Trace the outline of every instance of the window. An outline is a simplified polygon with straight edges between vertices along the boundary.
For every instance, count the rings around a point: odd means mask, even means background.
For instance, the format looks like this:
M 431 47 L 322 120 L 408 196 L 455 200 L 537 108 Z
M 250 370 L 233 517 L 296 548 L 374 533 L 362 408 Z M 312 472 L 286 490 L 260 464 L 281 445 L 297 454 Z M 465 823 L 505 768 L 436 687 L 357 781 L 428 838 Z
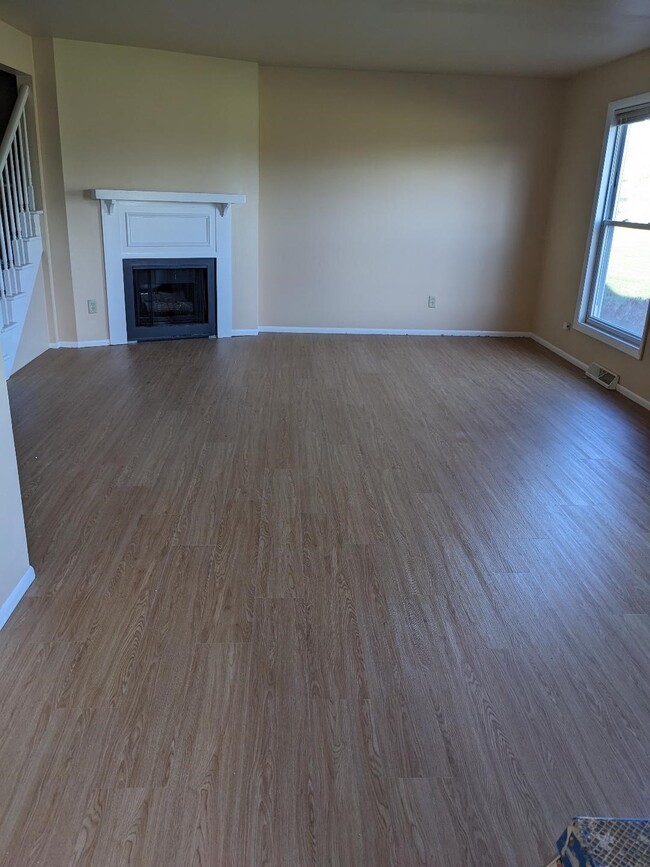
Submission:
M 601 171 L 601 183 L 597 195 L 580 299 L 576 319 L 576 328 L 636 357 L 641 357 L 647 332 L 650 307 L 650 93 L 610 104 Z

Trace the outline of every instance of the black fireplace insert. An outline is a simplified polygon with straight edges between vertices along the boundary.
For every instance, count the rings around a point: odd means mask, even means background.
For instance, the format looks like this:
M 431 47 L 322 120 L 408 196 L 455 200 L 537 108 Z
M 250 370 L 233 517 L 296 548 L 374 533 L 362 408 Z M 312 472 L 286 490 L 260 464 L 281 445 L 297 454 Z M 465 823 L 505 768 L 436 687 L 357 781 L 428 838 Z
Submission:
M 126 259 L 123 261 L 127 327 L 127 339 L 137 341 L 216 336 L 216 280 L 214 259 Z

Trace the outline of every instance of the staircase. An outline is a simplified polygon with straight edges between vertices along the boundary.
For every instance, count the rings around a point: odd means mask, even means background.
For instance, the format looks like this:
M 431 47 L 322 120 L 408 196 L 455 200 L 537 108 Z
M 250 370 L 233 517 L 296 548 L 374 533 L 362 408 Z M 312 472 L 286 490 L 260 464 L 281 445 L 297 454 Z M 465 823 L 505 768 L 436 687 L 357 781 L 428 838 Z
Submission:
M 5 374 L 8 379 L 12 372 L 43 250 L 40 223 L 41 212 L 37 210 L 35 204 L 25 110 L 29 94 L 29 87 L 24 85 L 19 88 L 17 99 L 0 147 L 0 340 Z

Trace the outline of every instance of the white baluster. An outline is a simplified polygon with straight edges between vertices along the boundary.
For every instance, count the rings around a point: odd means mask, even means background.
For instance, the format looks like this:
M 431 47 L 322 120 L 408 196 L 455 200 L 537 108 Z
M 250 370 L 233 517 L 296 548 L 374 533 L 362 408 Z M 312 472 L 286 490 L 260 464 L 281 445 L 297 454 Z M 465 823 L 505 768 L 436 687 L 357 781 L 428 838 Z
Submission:
M 19 212 L 19 220 L 18 225 L 20 237 L 23 242 L 23 248 L 25 240 L 29 234 L 25 217 L 27 209 L 21 167 L 21 157 L 17 134 L 12 144 L 12 150 L 16 189 L 16 197 L 18 202 Z
M 9 308 L 9 303 L 2 292 L 0 296 L 0 325 L 3 329 L 11 324 L 11 318 Z
M 8 326 L 11 321 L 10 307 L 8 299 L 10 292 L 10 277 L 7 251 L 7 247 L 3 222 L 0 219 L 0 262 L 1 266 L 0 275 L 0 306 L 1 320 L 0 325 L 4 327 Z
M 4 196 L 4 189 L 0 201 L 0 257 L 2 264 L 3 288 L 6 294 L 13 294 L 10 289 L 8 277 L 9 277 L 10 261 L 8 249 L 9 243 L 1 200 Z M 0 177 L 0 183 L 4 187 L 4 171 Z
M 11 324 L 11 315 L 9 306 L 9 302 L 5 294 L 4 287 L 4 271 L 0 280 L 0 328 L 5 328 Z
M 11 324 L 11 312 L 9 298 L 10 292 L 9 288 L 10 284 L 10 276 L 7 263 L 6 254 L 6 243 L 2 227 L 0 225 L 0 255 L 2 258 L 2 268 L 0 272 L 0 326 L 5 327 Z
M 25 228 L 28 236 L 32 238 L 35 234 L 35 225 L 31 211 L 33 210 L 31 205 L 30 184 L 28 173 L 27 151 L 25 142 L 26 137 L 25 114 L 23 110 L 17 131 L 17 136 L 20 172 L 23 194 Z
M 2 236 L 5 241 L 5 249 L 3 253 L 3 259 L 6 263 L 6 275 L 8 278 L 5 282 L 5 287 L 8 294 L 13 295 L 17 294 L 19 289 L 15 267 L 16 264 L 12 239 L 10 213 L 8 205 L 7 187 L 8 183 L 8 173 L 6 165 L 0 174 L 0 212 L 2 224 Z
M 25 109 L 30 89 L 23 85 L 19 90 L 17 100 L 9 120 L 4 136 L 0 142 L 0 329 L 13 324 L 13 300 L 21 291 L 21 266 L 28 264 L 29 249 L 28 240 L 36 235 L 37 219 L 34 213 L 35 205 L 29 146 L 29 140 Z
M 8 194 L 12 228 L 13 241 L 16 264 L 19 266 L 25 264 L 25 253 L 22 240 L 22 235 L 20 221 L 20 209 L 18 197 L 18 189 L 13 150 L 13 146 L 9 148 L 8 161 L 8 175 L 9 185 Z
M 36 207 L 34 193 L 34 189 L 32 176 L 28 129 L 27 128 L 26 112 L 23 110 L 21 121 L 23 135 L 22 139 L 25 150 L 25 164 L 27 177 L 28 199 L 29 210 L 35 211 Z

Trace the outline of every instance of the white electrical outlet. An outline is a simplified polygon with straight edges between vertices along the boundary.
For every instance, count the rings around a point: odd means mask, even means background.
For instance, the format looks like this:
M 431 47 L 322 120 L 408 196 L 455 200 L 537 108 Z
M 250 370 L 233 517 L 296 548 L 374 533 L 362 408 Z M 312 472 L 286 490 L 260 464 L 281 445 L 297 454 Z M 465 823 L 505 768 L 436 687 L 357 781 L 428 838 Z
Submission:
M 92 299 L 87 300 L 88 313 L 91 314 L 97 314 L 97 304 L 96 300 Z
M 435 308 L 436 306 L 436 297 L 431 295 L 428 298 L 428 307 L 431 308 Z
M 567 331 L 571 329 L 571 322 L 567 320 L 565 320 L 562 325 L 562 329 Z

